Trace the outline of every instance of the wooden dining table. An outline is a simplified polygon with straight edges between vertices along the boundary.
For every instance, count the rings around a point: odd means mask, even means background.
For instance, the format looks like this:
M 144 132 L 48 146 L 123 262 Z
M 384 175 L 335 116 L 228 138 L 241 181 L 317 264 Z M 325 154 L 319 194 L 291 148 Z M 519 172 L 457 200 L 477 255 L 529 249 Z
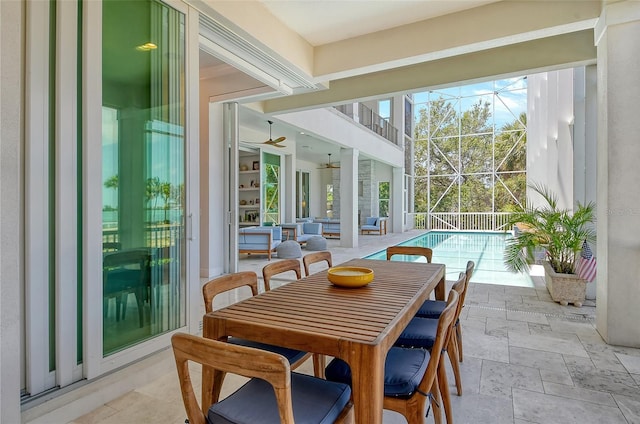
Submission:
M 384 379 L 384 366 L 387 353 L 422 304 L 434 289 L 436 299 L 445 300 L 445 264 L 354 259 L 340 265 L 371 268 L 374 273 L 374 280 L 363 288 L 345 288 L 334 286 L 328 281 L 326 270 L 204 315 L 203 330 L 204 337 L 216 340 L 234 336 L 285 347 L 341 358 L 350 365 L 352 374 L 352 390 L 356 424 L 381 424 L 383 413 Z M 202 405 L 211 405 L 219 392 L 222 376 L 207 369 L 203 369 L 202 390 Z

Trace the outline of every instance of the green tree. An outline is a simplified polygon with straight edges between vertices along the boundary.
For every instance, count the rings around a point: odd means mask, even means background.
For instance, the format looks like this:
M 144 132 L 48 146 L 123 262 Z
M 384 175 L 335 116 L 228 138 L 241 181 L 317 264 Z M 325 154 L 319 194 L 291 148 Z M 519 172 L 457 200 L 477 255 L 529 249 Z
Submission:
M 491 102 L 482 97 L 462 112 L 458 112 L 460 99 L 449 99 L 439 97 L 418 110 L 415 128 L 414 158 L 415 186 L 415 212 L 484 212 L 513 210 L 523 202 L 526 189 L 526 117 L 524 113 L 512 122 L 505 125 L 494 134 Z
M 151 177 L 147 178 L 145 186 L 145 199 L 148 204 L 153 202 L 149 207 L 151 211 L 151 217 L 153 216 L 153 212 L 157 206 L 157 200 L 160 195 L 161 187 L 160 179 L 157 177 Z M 153 222 L 153 218 L 149 219 Z
M 108 178 L 103 184 L 105 188 L 112 189 L 116 191 L 116 193 L 119 187 L 119 179 L 118 174 L 117 174 Z M 103 210 L 113 210 L 114 208 L 110 205 L 105 205 Z
M 170 223 L 167 217 L 167 213 L 169 209 L 170 205 L 170 201 L 174 195 L 174 190 L 172 184 L 169 182 L 164 182 L 160 184 L 159 196 L 163 199 L 164 223 Z

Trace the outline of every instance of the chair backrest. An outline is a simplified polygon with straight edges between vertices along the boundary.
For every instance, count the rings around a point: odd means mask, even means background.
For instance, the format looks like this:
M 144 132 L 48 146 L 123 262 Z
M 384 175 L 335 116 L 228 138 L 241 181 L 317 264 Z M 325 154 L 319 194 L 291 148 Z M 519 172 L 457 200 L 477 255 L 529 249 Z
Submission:
M 453 318 L 454 324 L 457 320 L 461 312 L 463 304 L 462 300 L 465 296 L 468 284 L 467 274 L 464 272 L 459 272 L 459 278 L 453 285 L 451 289 L 452 291 L 456 291 L 458 294 L 458 299 L 456 311 Z
M 387 260 L 391 260 L 392 256 L 397 254 L 406 255 L 421 256 L 425 257 L 428 263 L 431 263 L 433 253 L 432 249 L 426 247 L 412 246 L 391 246 L 386 249 Z
M 286 259 L 271 263 L 265 266 L 262 271 L 265 288 L 268 292 L 271 288 L 270 281 L 273 276 L 279 274 L 289 271 L 294 271 L 296 275 L 297 279 L 301 279 L 301 269 L 299 260 L 295 259 Z
M 331 252 L 327 251 L 319 251 L 317 252 L 309 253 L 303 257 L 303 263 L 306 276 L 310 276 L 310 266 L 311 264 L 325 261 L 330 269 L 333 265 L 332 264 L 332 259 Z
M 465 289 L 461 295 L 460 304 L 460 311 L 464 305 L 465 300 L 467 291 L 470 284 L 470 280 L 474 271 L 475 266 L 474 262 L 470 260 L 470 261 L 467 262 L 466 270 L 465 275 L 466 273 L 466 282 Z
M 213 301 L 216 295 L 231 290 L 241 287 L 246 286 L 250 287 L 253 296 L 258 295 L 257 275 L 255 272 L 249 271 L 244 271 L 225 275 L 212 279 L 203 285 L 202 290 L 206 313 L 209 313 L 213 311 Z
M 305 234 L 311 234 L 322 235 L 322 224 L 320 223 L 309 223 L 307 222 L 302 224 L 302 233 Z
M 282 424 L 294 424 L 292 405 L 290 366 L 287 360 L 281 355 L 263 350 L 217 341 L 183 333 L 178 333 L 173 335 L 171 340 L 180 383 L 183 401 L 190 424 L 207 424 L 207 420 L 196 398 L 189 371 L 189 361 L 221 371 L 240 375 L 251 378 L 260 378 L 273 385 Z M 203 410 L 208 411 L 208 406 Z
M 447 305 L 439 317 L 436 336 L 433 346 L 430 350 L 431 355 L 424 375 L 419 385 L 419 391 L 423 393 L 429 393 L 436 377 L 438 365 L 443 348 L 448 338 L 454 323 L 454 318 L 459 300 L 459 293 L 455 290 L 450 290 L 447 302 Z

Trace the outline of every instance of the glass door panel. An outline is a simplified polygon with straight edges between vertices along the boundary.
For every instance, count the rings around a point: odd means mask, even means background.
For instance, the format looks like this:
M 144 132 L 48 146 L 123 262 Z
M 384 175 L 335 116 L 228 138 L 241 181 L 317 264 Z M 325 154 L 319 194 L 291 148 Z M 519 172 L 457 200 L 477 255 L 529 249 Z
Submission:
M 185 121 L 184 95 L 185 67 L 185 15 L 160 2 L 144 0 L 132 2 L 105 0 L 103 4 L 103 85 L 102 89 L 103 209 L 103 352 L 106 356 L 185 325 L 185 151 L 184 125 Z
M 309 217 L 309 209 L 310 187 L 309 172 L 297 171 L 296 175 L 297 213 L 297 218 L 305 218 Z
M 263 177 L 263 219 L 265 223 L 272 223 L 272 225 L 276 225 L 280 224 L 280 177 L 281 173 L 280 156 L 267 153 L 263 153 L 264 172 Z

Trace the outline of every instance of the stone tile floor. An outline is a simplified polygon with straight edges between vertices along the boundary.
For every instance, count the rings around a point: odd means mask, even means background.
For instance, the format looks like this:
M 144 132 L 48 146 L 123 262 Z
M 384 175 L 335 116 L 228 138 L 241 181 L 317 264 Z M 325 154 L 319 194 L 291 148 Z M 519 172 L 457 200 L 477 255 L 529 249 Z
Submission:
M 464 359 L 461 368 L 463 383 L 463 396 L 452 395 L 455 424 L 512 423 L 640 424 L 640 349 L 625 348 L 606 344 L 595 329 L 595 305 L 586 305 L 581 308 L 560 305 L 552 301 L 540 277 L 534 277 L 535 288 L 524 288 L 477 283 L 471 283 L 461 318 Z M 128 394 L 109 402 L 72 422 L 78 424 L 145 423 L 183 423 L 185 417 L 176 372 L 168 368 L 161 377 L 131 390 Z M 359 249 L 339 248 L 336 240 L 328 243 L 336 265 L 352 257 L 364 256 L 416 234 L 405 233 L 400 235 L 378 236 L 362 236 Z M 258 270 L 267 262 L 262 257 L 242 257 L 239 268 Z M 384 424 L 397 424 L 406 422 L 399 414 L 385 411 Z M 225 393 L 242 384 L 244 379 L 237 377 L 225 380 Z M 300 371 L 312 374 L 310 361 Z M 171 360 L 170 350 L 157 354 Z M 454 394 L 453 374 L 448 381 Z M 424 422 L 434 422 L 431 414 Z M 194 368 L 197 386 L 198 371 Z M 236 301 L 238 297 L 221 301 Z

